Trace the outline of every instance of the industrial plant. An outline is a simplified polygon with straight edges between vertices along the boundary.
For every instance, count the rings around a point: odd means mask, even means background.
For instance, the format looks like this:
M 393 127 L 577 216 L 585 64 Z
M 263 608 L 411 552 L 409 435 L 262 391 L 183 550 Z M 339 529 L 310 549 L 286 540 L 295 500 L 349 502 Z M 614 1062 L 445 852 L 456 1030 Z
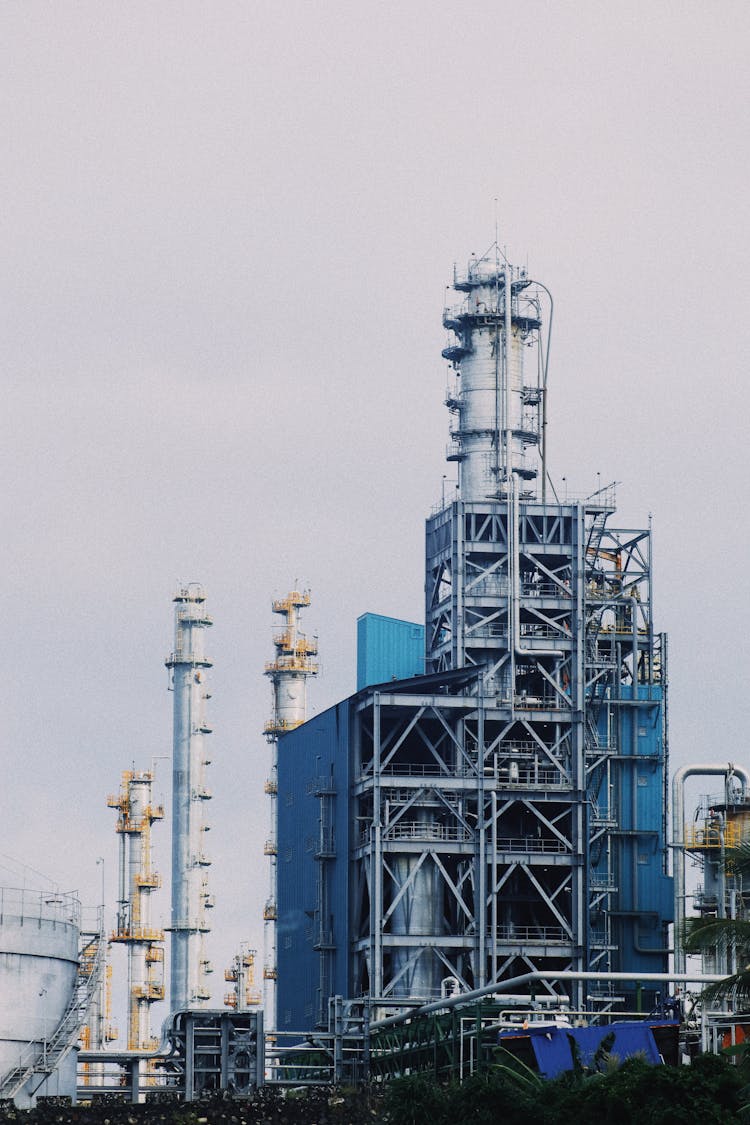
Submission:
M 76 897 L 0 888 L 0 1096 L 28 1106 L 40 1095 L 194 1098 L 218 1088 L 243 1097 L 259 1085 L 378 1080 L 421 1071 L 461 1079 L 481 1068 L 506 1030 L 539 1020 L 604 1029 L 632 1021 L 635 1049 L 676 1062 L 733 1038 L 741 1019 L 727 1004 L 701 1004 L 701 986 L 735 971 L 730 948 L 687 959 L 683 943 L 687 917 L 745 918 L 746 889 L 726 861 L 727 849 L 750 839 L 750 772 L 729 762 L 685 766 L 669 779 L 667 640 L 653 617 L 652 529 L 619 524 L 614 485 L 600 485 L 581 497 L 560 491 L 548 464 L 547 441 L 552 297 L 546 287 L 493 247 L 453 274 L 452 303 L 442 311 L 450 433 L 446 455 L 458 480 L 426 519 L 423 622 L 363 613 L 357 622 L 356 692 L 308 719 L 307 682 L 318 674 L 318 639 L 302 629 L 311 591 L 294 588 L 271 603 L 280 620 L 263 673 L 272 685 L 271 716 L 257 727 L 271 749 L 266 783 L 268 888 L 262 920 L 263 952 L 243 945 L 222 975 L 231 986 L 221 1009 L 210 1007 L 211 860 L 206 846 L 210 741 L 206 592 L 198 583 L 181 585 L 176 594 L 174 643 L 166 662 L 173 699 L 172 807 L 165 810 L 153 797 L 154 771 L 146 762 L 123 772 L 119 793 L 106 799 L 118 818 L 119 884 L 115 929 L 82 930 Z M 152 826 L 171 821 L 170 937 L 153 924 L 152 900 L 162 884 L 153 859 Z M 128 1010 L 124 1043 L 113 1044 L 109 947 L 115 942 L 126 949 Z M 693 777 L 715 778 L 720 791 L 686 812 L 685 781 Z M 153 1005 L 168 998 L 167 1019 L 157 1027 Z M 688 862 L 703 880 L 688 890 Z

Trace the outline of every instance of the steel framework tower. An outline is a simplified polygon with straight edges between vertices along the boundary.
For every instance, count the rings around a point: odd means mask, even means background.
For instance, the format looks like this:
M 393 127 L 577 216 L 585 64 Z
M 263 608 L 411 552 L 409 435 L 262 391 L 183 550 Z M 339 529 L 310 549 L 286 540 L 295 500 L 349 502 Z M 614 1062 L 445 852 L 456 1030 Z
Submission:
M 153 772 L 124 771 L 120 792 L 107 798 L 108 806 L 118 810 L 116 829 L 120 839 L 119 858 L 119 884 L 117 924 L 110 941 L 126 944 L 128 952 L 128 994 L 129 998 L 127 1050 L 154 1050 L 159 1041 L 151 1035 L 150 1005 L 164 998 L 163 966 L 164 960 L 164 931 L 154 928 L 151 919 L 151 893 L 161 885 L 161 878 L 152 868 L 151 829 L 153 822 L 164 817 L 163 807 L 154 805 L 152 799 Z
M 736 871 L 730 859 L 731 851 L 746 846 L 750 838 L 750 776 L 746 768 L 730 765 L 703 764 L 681 767 L 673 778 L 673 846 L 676 852 L 675 905 L 675 932 L 684 935 L 686 920 L 685 867 L 686 855 L 702 872 L 702 880 L 692 897 L 696 916 L 708 920 L 739 920 L 747 923 L 749 916 L 747 879 Z M 739 972 L 743 966 L 737 964 L 737 949 L 730 939 L 702 951 L 702 972 L 727 976 Z M 703 796 L 693 816 L 688 822 L 685 817 L 684 782 L 691 775 L 720 775 L 723 781 L 722 792 Z M 675 968 L 684 971 L 687 958 L 680 939 L 675 939 Z
M 443 352 L 454 376 L 446 402 L 453 419 L 448 459 L 458 463 L 458 493 L 426 522 L 426 678 L 361 693 L 354 736 L 354 815 L 361 830 L 353 843 L 354 995 L 433 998 L 455 980 L 463 991 L 531 970 L 607 970 L 666 967 L 665 923 L 671 919 L 666 836 L 665 644 L 652 624 L 650 531 L 610 528 L 614 488 L 599 489 L 583 500 L 559 499 L 547 482 L 545 442 L 548 339 L 542 329 L 547 290 L 502 260 L 496 247 L 453 281 L 463 303 L 443 313 L 451 338 Z
M 290 591 L 285 598 L 272 601 L 272 611 L 286 618 L 284 626 L 274 631 L 273 642 L 276 649 L 276 658 L 265 665 L 265 673 L 271 680 L 273 695 L 273 717 L 264 725 L 264 733 L 271 746 L 271 771 L 264 788 L 270 799 L 270 828 L 264 851 L 269 859 L 269 895 L 264 910 L 264 1008 L 267 1026 L 276 1028 L 277 944 L 276 940 L 278 857 L 278 737 L 300 726 L 306 720 L 307 704 L 307 679 L 318 673 L 318 664 L 312 659 L 317 653 L 317 639 L 309 640 L 299 629 L 299 612 L 310 605 L 310 592 Z
M 206 702 L 210 697 L 206 682 L 206 670 L 212 666 L 204 651 L 205 630 L 213 623 L 204 610 L 205 594 L 201 585 L 191 584 L 178 590 L 175 596 L 175 649 L 165 662 L 171 673 L 171 689 L 174 695 L 172 794 L 172 883 L 170 969 L 170 1012 L 204 1006 L 210 995 L 205 976 L 213 969 L 204 953 L 204 935 L 211 930 L 206 913 L 215 903 L 208 889 L 206 870 L 211 862 L 204 851 L 204 835 L 208 828 L 203 811 L 211 795 L 206 785 L 206 767 L 211 763 L 205 740 L 211 729 L 206 717 Z

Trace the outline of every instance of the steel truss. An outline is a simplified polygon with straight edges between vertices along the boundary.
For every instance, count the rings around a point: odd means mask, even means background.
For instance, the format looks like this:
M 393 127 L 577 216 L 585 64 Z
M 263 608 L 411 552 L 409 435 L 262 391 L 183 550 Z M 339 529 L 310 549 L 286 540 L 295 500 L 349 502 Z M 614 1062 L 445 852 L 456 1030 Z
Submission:
M 657 723 L 663 706 L 661 645 L 651 626 L 650 532 L 609 530 L 612 502 L 553 504 L 513 496 L 507 500 L 452 503 L 427 522 L 427 613 L 428 676 L 360 696 L 354 729 L 354 817 L 360 833 L 352 846 L 352 993 L 389 1000 L 476 988 L 529 971 L 613 970 L 618 967 L 619 916 L 633 913 L 619 898 L 622 874 L 647 839 L 653 847 L 666 836 L 621 815 L 618 803 L 634 790 L 633 759 L 643 722 Z M 665 771 L 663 738 L 650 766 Z M 650 768 L 640 753 L 637 768 Z

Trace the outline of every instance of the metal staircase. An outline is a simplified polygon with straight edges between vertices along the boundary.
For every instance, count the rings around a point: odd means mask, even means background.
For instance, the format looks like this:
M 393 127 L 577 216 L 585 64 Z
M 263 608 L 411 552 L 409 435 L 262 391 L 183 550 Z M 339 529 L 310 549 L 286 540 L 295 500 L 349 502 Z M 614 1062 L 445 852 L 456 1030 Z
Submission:
M 0 1098 L 14 1098 L 32 1078 L 38 1077 L 38 1081 L 29 1091 L 30 1096 L 34 1095 L 44 1082 L 59 1066 L 70 1051 L 75 1047 L 92 1001 L 101 983 L 105 968 L 107 942 L 102 928 L 97 932 L 88 932 L 80 934 L 79 967 L 75 989 L 59 1024 L 49 1039 L 31 1041 L 22 1054 L 18 1064 L 0 1079 Z

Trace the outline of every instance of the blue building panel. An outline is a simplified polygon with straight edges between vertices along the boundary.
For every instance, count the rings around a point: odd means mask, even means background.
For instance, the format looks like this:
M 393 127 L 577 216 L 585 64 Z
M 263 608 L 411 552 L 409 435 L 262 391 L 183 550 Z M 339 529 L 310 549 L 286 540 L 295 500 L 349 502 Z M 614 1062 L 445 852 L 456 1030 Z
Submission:
M 355 922 L 351 913 L 357 885 L 351 874 L 362 826 L 355 816 L 353 782 L 357 771 L 356 754 L 361 753 L 358 709 L 369 694 L 363 692 L 341 702 L 280 738 L 278 746 L 278 1030 L 307 1032 L 326 1023 L 328 997 L 361 995 L 356 979 Z M 618 699 L 608 698 L 601 713 L 602 730 L 609 733 L 616 752 L 603 775 L 600 789 L 587 812 L 612 808 L 617 811 L 616 823 L 589 856 L 592 887 L 608 885 L 614 876 L 616 888 L 611 901 L 612 938 L 618 951 L 613 969 L 632 972 L 663 971 L 666 954 L 666 924 L 672 920 L 672 879 L 667 874 L 664 795 L 666 765 L 663 692 L 660 685 L 639 685 L 637 706 L 632 705 L 629 685 L 621 685 Z M 591 940 L 596 942 L 605 920 L 595 908 L 590 919 Z M 389 691 L 410 691 L 410 679 L 389 685 Z
M 357 619 L 357 690 L 373 685 L 425 674 L 425 629 L 424 625 L 367 612 Z
M 613 796 L 617 806 L 618 828 L 614 836 L 616 877 L 618 888 L 615 916 L 621 971 L 660 971 L 666 951 L 665 926 L 673 920 L 673 880 L 666 872 L 665 776 L 666 760 L 664 733 L 664 698 L 662 685 L 638 686 L 638 706 L 632 706 L 632 686 L 620 685 L 620 703 L 613 701 L 617 717 L 617 745 L 619 754 Z
M 277 1014 L 279 1030 L 308 1030 L 324 1022 L 328 996 L 335 994 L 347 995 L 347 925 L 349 830 L 348 802 L 350 700 L 345 700 L 278 739 L 278 882 L 277 961 L 278 971 Z

